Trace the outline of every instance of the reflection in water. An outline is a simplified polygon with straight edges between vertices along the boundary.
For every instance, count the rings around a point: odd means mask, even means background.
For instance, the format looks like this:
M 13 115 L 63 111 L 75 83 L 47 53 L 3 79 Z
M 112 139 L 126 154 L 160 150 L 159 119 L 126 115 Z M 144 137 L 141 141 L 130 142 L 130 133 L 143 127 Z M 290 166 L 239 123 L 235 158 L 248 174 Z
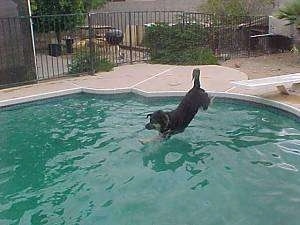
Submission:
M 249 127 L 242 124 L 241 123 L 240 127 L 230 131 L 227 131 L 224 136 L 226 137 L 226 141 L 219 142 L 222 144 L 228 147 L 233 150 L 238 152 L 242 149 L 256 146 L 261 145 L 267 142 L 272 143 L 278 142 L 277 141 L 278 137 L 274 131 L 266 131 L 261 129 L 260 125 L 258 125 L 254 124 L 253 126 Z
M 290 140 L 288 141 L 284 141 L 277 143 L 277 145 L 282 151 L 300 156 L 300 140 L 296 140 L 290 141 Z
M 174 171 L 186 163 L 193 163 L 186 166 L 186 170 L 193 175 L 194 175 L 202 171 L 190 165 L 198 165 L 199 162 L 205 165 L 205 159 L 207 159 L 211 154 L 207 152 L 199 152 L 200 148 L 199 147 L 195 148 L 185 140 L 178 139 L 175 137 L 168 140 L 155 145 L 149 145 L 143 148 L 143 153 L 144 151 L 143 162 L 144 166 L 151 166 L 152 169 L 157 172 L 169 170 Z M 204 141 L 202 146 L 206 145 Z
M 185 132 L 172 137 L 168 140 L 143 146 L 137 141 L 141 136 L 150 134 L 142 129 L 147 112 L 163 108 L 174 108 L 178 102 L 168 101 L 146 105 L 133 99 L 106 100 L 102 98 L 89 95 L 80 95 L 75 98 L 60 99 L 46 104 L 27 106 L 22 109 L 0 112 L 0 214 L 0 224 L 108 224 L 137 224 L 141 225 L 162 224 L 166 225 L 181 224 L 240 224 L 245 221 L 251 221 L 251 225 L 270 224 L 282 224 L 282 221 L 289 221 L 289 225 L 298 225 L 300 220 L 298 211 L 300 178 L 298 169 L 300 150 L 300 127 L 293 121 L 281 115 L 246 105 L 229 105 L 225 103 L 217 103 L 206 113 L 199 114 Z

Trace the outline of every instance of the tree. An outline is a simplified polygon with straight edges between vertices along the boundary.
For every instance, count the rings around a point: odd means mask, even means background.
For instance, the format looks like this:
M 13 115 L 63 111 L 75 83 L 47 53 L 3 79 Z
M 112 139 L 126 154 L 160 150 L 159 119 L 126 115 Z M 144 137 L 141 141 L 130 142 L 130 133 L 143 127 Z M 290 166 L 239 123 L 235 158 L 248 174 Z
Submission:
M 107 0 L 31 0 L 32 11 L 37 15 L 46 15 L 65 14 L 80 13 L 87 12 L 91 10 L 99 7 L 105 4 Z
M 106 3 L 106 0 L 83 0 L 85 11 L 87 12 L 93 9 L 96 9 L 102 6 Z
M 253 15 L 264 14 L 264 12 L 267 8 L 273 4 L 274 0 L 207 0 L 207 2 L 200 6 L 200 10 L 205 12 L 207 13 L 211 13 L 220 16 L 230 15 L 233 16 L 248 16 Z
M 297 28 L 299 28 L 300 30 L 300 2 L 299 0 L 295 0 L 292 2 L 290 2 L 285 5 L 280 9 L 279 8 L 279 12 L 277 16 L 279 19 L 283 19 L 289 21 L 289 22 L 287 25 L 295 24 Z
M 294 49 L 296 49 L 300 50 L 300 2 L 299 0 L 295 0 L 293 1 L 288 3 L 281 8 L 278 13 L 277 16 L 279 19 L 283 19 L 288 21 L 288 24 L 286 25 L 290 25 L 294 24 L 296 28 L 296 32 L 293 39 L 294 41 Z
M 59 44 L 61 43 L 61 31 L 69 30 L 73 28 L 77 25 L 79 25 L 83 23 L 85 17 L 83 13 L 85 13 L 92 9 L 100 6 L 104 4 L 107 0 L 31 0 L 32 11 L 34 16 L 38 16 L 53 15 L 51 16 L 42 17 L 35 23 L 35 27 L 39 32 L 39 27 L 43 27 L 43 32 L 53 31 L 56 33 L 56 37 Z M 67 17 L 63 16 L 66 14 L 74 14 Z

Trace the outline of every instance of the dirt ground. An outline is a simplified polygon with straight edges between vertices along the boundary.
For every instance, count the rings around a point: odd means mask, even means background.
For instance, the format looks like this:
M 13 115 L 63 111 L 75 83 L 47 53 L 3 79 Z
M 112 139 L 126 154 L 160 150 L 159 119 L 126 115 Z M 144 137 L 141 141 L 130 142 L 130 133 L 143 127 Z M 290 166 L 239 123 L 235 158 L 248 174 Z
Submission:
M 237 58 L 221 62 L 221 65 L 237 69 L 247 74 L 249 79 L 261 78 L 270 76 L 283 75 L 293 73 L 300 73 L 300 54 L 291 53 L 283 53 L 267 55 L 255 57 L 245 58 Z

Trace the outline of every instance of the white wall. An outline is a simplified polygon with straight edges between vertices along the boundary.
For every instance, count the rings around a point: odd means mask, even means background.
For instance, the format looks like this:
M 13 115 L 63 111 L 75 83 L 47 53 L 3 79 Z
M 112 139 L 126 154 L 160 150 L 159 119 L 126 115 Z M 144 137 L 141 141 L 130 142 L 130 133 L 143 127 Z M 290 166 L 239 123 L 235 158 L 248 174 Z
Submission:
M 105 5 L 101 10 L 102 11 L 157 11 L 166 11 L 170 10 L 179 11 L 183 10 L 188 11 L 197 11 L 197 10 L 201 4 L 202 3 L 206 1 L 204 0 L 127 0 L 123 2 L 110 2 Z

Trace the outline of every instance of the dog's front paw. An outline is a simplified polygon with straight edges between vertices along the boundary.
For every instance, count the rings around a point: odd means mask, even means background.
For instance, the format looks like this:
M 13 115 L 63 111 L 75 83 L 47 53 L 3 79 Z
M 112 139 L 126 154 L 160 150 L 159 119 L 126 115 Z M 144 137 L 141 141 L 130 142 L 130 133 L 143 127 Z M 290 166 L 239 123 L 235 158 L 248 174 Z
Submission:
M 145 143 L 145 141 L 141 139 L 137 140 L 142 144 L 144 145 Z
M 139 139 L 139 142 L 144 145 L 150 142 L 149 138 L 148 140 L 146 139 Z
M 139 139 L 139 142 L 144 145 L 149 143 L 152 142 L 160 141 L 164 140 L 164 137 L 161 135 L 159 135 L 152 138 L 148 139 Z

